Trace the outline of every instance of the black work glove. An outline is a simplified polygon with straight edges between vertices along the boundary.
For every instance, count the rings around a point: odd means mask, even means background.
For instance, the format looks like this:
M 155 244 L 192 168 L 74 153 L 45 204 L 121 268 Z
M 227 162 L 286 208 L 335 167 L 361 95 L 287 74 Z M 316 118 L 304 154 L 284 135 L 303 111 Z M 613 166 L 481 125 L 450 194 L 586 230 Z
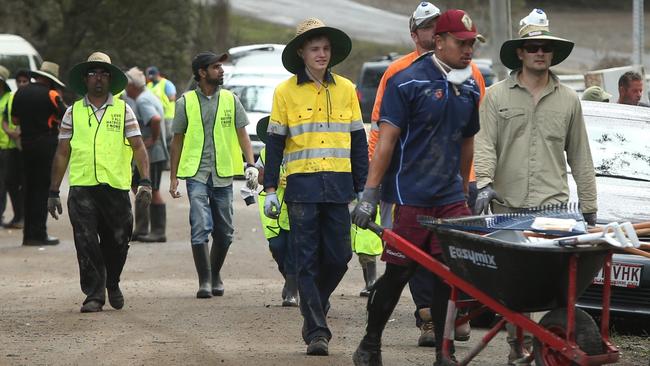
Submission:
M 380 193 L 378 188 L 366 188 L 361 195 L 361 198 L 353 210 L 351 215 L 352 223 L 363 229 L 367 229 L 369 222 L 374 222 L 377 211 L 377 207 L 379 200 Z
M 489 184 L 481 189 L 480 188 L 477 195 L 476 202 L 473 208 L 473 213 L 478 215 L 479 214 L 489 214 L 490 202 L 493 200 L 501 201 L 501 198 L 497 194 L 492 188 L 493 187 Z
M 585 222 L 590 226 L 594 226 L 596 225 L 597 217 L 597 213 L 595 212 L 591 213 L 583 213 L 583 217 Z

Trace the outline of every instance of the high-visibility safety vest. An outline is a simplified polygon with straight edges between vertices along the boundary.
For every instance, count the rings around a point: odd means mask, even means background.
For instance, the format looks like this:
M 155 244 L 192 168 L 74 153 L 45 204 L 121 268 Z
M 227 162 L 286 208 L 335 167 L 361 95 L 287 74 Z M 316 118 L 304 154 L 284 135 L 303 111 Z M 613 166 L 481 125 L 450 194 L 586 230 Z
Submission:
M 151 81 L 147 83 L 147 87 L 151 90 L 153 94 L 157 96 L 161 101 L 163 106 L 164 116 L 165 119 L 173 119 L 175 112 L 175 101 L 171 101 L 168 97 L 165 91 L 165 87 L 168 80 L 162 77 L 158 83 L 154 85 Z
M 71 150 L 70 157 L 70 171 L 69 176 L 70 186 L 93 186 L 101 184 L 107 184 L 114 188 L 122 190 L 129 190 L 131 185 L 131 163 L 133 155 L 132 148 L 125 137 L 125 123 L 126 105 L 124 101 L 113 97 L 113 105 L 108 105 L 100 121 L 96 117 L 90 105 L 86 106 L 83 99 L 74 103 L 72 109 L 72 117 L 73 135 L 70 141 Z
M 380 237 L 370 230 L 368 229 L 362 229 L 352 223 L 351 228 L 351 238 L 352 248 L 355 253 L 376 256 L 382 254 L 383 249 L 383 245 Z M 377 212 L 375 223 L 379 225 L 381 221 L 379 211 L 378 209 Z
M 0 121 L 1 121 L 6 111 L 8 111 L 8 124 L 10 129 L 15 129 L 15 124 L 14 126 L 12 122 L 11 111 L 11 107 L 13 99 L 13 93 L 9 92 L 5 92 L 0 99 Z M 16 147 L 15 141 L 10 138 L 4 131 L 0 124 L 0 149 L 10 149 Z
M 260 217 L 265 236 L 267 240 L 275 237 L 279 235 L 279 228 L 288 231 L 290 230 L 289 223 L 288 210 L 283 201 L 285 188 L 278 186 L 276 189 L 276 193 L 278 200 L 280 203 L 280 213 L 278 218 L 274 219 L 267 217 L 264 213 L 264 206 L 266 194 L 264 191 L 259 194 L 258 204 L 260 213 Z M 260 158 L 263 164 L 265 163 L 265 147 L 260 152 Z M 285 170 L 284 166 L 280 166 L 280 175 L 285 174 Z
M 237 135 L 235 120 L 235 103 L 233 93 L 222 88 L 219 93 L 219 101 L 213 129 L 213 143 L 215 150 L 215 162 L 217 174 L 221 178 L 243 175 L 244 171 L 242 154 Z M 205 141 L 204 129 L 198 93 L 194 90 L 184 94 L 186 114 L 188 123 L 186 131 L 177 174 L 177 178 L 190 178 L 196 175 L 199 169 Z

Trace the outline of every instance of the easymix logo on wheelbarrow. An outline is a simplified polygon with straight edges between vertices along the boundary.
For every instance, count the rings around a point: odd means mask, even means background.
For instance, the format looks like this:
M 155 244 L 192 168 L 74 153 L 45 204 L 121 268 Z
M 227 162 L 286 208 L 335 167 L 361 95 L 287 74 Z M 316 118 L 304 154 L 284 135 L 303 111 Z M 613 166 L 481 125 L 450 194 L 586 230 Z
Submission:
M 475 265 L 489 268 L 494 269 L 498 269 L 498 267 L 495 260 L 495 256 L 487 253 L 486 251 L 481 252 L 477 252 L 472 250 L 454 247 L 456 246 L 449 246 L 449 251 L 451 258 L 456 259 L 463 259 L 471 261 Z

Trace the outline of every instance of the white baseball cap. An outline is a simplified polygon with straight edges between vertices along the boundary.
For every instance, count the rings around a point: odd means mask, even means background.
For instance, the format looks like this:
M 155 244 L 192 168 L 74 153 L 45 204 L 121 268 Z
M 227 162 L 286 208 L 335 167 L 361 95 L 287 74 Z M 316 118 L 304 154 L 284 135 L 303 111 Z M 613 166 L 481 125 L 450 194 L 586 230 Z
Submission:
M 435 6 L 429 2 L 421 2 L 417 7 L 411 16 L 409 20 L 409 27 L 411 31 L 414 31 L 421 26 L 431 20 L 439 17 L 441 13 L 440 9 Z

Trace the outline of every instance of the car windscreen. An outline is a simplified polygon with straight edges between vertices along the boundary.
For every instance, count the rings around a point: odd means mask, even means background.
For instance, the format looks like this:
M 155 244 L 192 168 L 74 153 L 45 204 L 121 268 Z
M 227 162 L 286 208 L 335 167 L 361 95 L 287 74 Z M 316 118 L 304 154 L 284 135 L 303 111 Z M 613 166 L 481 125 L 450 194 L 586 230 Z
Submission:
M 244 56 L 239 57 L 233 61 L 237 67 L 272 67 L 276 66 L 278 67 L 282 67 L 281 58 L 281 52 L 276 51 L 272 52 L 252 52 Z
M 650 108 L 637 107 L 632 109 L 614 110 L 608 113 L 590 113 L 584 115 L 588 133 L 590 146 L 595 169 L 597 175 L 621 177 L 640 180 L 650 180 L 650 144 L 647 139 L 650 134 L 650 124 L 647 117 L 638 114 L 650 114 Z
M 372 88 L 377 88 L 384 73 L 387 67 L 386 65 L 381 67 L 370 67 L 366 68 L 363 72 L 361 83 L 361 87 Z
M 30 70 L 30 66 L 29 55 L 12 55 L 0 54 L 0 65 L 2 65 L 13 72 L 22 69 Z
M 273 99 L 274 87 L 254 85 L 254 86 L 229 85 L 225 88 L 236 94 L 239 98 L 244 108 L 248 112 L 270 113 Z

